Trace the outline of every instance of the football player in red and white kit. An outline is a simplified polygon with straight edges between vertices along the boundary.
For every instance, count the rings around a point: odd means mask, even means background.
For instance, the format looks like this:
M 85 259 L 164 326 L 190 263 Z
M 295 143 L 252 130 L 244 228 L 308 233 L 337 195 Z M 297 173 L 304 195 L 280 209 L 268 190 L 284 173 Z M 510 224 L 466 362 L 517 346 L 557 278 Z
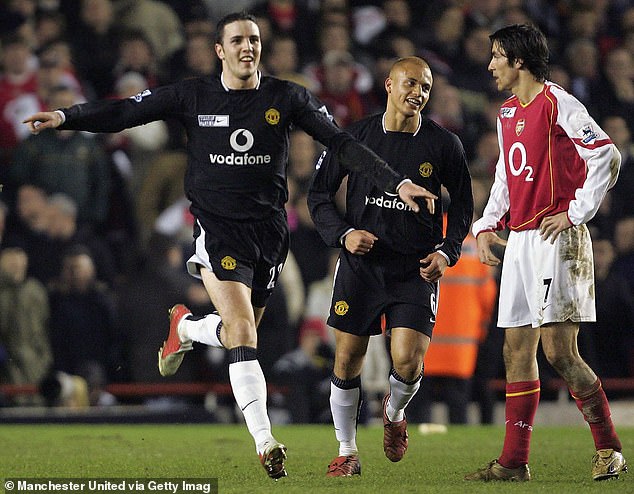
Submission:
M 627 468 L 611 418 L 609 406 L 600 380 L 579 355 L 576 341 L 580 322 L 595 321 L 594 278 L 591 240 L 586 224 L 596 213 L 606 193 L 617 181 L 621 156 L 607 134 L 599 127 L 579 101 L 557 85 L 548 81 L 548 47 L 544 35 L 532 25 L 511 25 L 491 34 L 492 56 L 489 67 L 499 90 L 513 93 L 501 106 L 497 120 L 499 154 L 494 181 L 483 217 L 473 224 L 480 260 L 489 266 L 501 263 L 491 247 L 506 245 L 501 279 L 498 326 L 505 328 L 504 357 L 506 369 L 506 431 L 502 454 L 483 468 L 465 477 L 469 480 L 530 480 L 528 461 L 531 432 L 541 392 L 536 354 L 540 340 L 547 359 L 564 380 L 591 430 L 597 451 L 592 460 L 592 477 L 596 480 L 614 478 Z M 507 244 L 496 232 L 507 228 L 509 232 Z

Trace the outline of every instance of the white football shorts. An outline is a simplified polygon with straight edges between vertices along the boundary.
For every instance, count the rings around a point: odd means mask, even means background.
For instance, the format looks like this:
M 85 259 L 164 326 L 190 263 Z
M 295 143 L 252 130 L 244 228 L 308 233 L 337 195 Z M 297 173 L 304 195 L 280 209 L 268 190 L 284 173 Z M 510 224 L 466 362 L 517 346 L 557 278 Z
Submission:
M 549 240 L 543 241 L 538 230 L 529 230 L 510 233 L 505 251 L 501 275 L 498 317 L 498 327 L 505 328 L 526 326 L 539 327 L 547 323 L 571 321 L 576 322 L 592 322 L 596 320 L 594 270 L 591 238 L 588 229 L 585 225 L 579 225 L 562 231 L 552 245 Z

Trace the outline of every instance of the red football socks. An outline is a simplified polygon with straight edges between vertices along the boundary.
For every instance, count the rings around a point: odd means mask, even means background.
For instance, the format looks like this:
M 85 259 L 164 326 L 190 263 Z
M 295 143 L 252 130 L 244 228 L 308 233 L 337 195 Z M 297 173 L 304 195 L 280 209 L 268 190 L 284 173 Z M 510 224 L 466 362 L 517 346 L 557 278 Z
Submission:
M 570 390 L 571 394 L 589 426 L 595 443 L 596 449 L 613 449 L 620 452 L 622 447 L 615 430 L 611 418 L 611 414 L 608 402 L 606 396 L 599 379 L 589 388 L 577 392 Z
M 539 403 L 540 391 L 540 380 L 506 383 L 506 430 L 503 449 L 498 461 L 504 468 L 516 468 L 528 463 L 530 441 L 535 414 Z

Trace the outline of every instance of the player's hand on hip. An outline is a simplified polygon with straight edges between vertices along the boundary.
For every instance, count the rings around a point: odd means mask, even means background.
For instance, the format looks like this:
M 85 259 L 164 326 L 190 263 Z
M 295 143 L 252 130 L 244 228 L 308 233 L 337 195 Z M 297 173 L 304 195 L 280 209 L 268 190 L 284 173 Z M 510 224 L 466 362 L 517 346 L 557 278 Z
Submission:
M 344 247 L 351 253 L 357 255 L 363 255 L 368 253 L 372 248 L 375 241 L 379 239 L 373 234 L 365 230 L 353 230 L 346 235 L 344 239 Z
M 544 217 L 539 228 L 542 239 L 545 241 L 550 238 L 550 243 L 553 244 L 560 233 L 565 230 L 572 227 L 570 221 L 566 212 L 562 212 L 551 216 Z
M 506 246 L 506 241 L 493 232 L 481 232 L 477 237 L 477 248 L 480 261 L 484 264 L 491 266 L 498 266 L 502 261 L 492 252 L 492 246 L 497 245 L 502 246 Z
M 434 282 L 438 280 L 443 276 L 444 272 L 448 265 L 447 259 L 441 254 L 437 252 L 433 252 L 424 258 L 420 260 L 421 267 L 420 268 L 420 275 L 426 282 Z
M 429 212 L 430 214 L 434 214 L 435 208 L 435 200 L 439 198 L 424 188 L 409 181 L 406 181 L 399 187 L 397 191 L 400 198 L 417 213 L 420 209 L 414 198 L 419 197 L 424 198 Z
M 27 125 L 31 133 L 36 135 L 41 131 L 48 128 L 55 128 L 63 124 L 61 115 L 56 112 L 37 112 L 21 122 Z

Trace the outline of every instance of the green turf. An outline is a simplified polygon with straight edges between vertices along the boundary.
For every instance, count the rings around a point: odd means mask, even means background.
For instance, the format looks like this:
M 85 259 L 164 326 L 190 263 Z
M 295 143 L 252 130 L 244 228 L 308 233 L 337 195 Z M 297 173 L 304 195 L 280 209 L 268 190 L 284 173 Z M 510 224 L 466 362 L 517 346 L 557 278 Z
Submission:
M 464 482 L 462 476 L 500 454 L 503 429 L 498 426 L 451 426 L 447 434 L 421 435 L 410 425 L 410 449 L 403 461 L 393 464 L 383 456 L 381 426 L 359 427 L 358 444 L 361 451 L 362 477 L 328 480 L 324 475 L 327 465 L 337 451 L 333 429 L 328 426 L 279 426 L 274 428 L 275 436 L 288 446 L 287 478 L 275 482 L 269 479 L 259 464 L 249 435 L 244 426 L 206 425 L 1 425 L 0 430 L 0 477 L 85 477 L 175 478 L 218 477 L 220 493 L 347 493 L 364 494 L 509 492 L 514 493 L 553 492 L 557 494 L 577 493 L 634 493 L 634 472 L 622 475 L 620 480 L 596 483 L 590 479 L 590 459 L 593 453 L 593 444 L 587 427 L 540 427 L 534 431 L 531 456 L 532 482 L 520 484 Z M 626 455 L 634 459 L 634 428 L 618 428 Z

